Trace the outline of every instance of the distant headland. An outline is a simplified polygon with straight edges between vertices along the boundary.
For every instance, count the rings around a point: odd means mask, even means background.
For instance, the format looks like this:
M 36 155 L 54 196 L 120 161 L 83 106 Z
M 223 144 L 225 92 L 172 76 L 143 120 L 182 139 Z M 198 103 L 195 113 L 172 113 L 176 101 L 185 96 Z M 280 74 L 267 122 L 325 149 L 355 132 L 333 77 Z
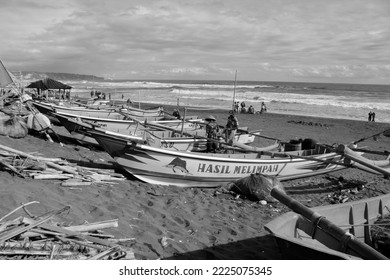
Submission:
M 105 78 L 92 75 L 81 74 L 67 73 L 42 72 L 30 71 L 11 71 L 11 72 L 15 77 L 19 77 L 20 79 L 21 74 L 23 79 L 32 80 L 38 80 L 47 77 L 57 80 L 82 80 L 97 81 L 101 81 L 105 80 Z

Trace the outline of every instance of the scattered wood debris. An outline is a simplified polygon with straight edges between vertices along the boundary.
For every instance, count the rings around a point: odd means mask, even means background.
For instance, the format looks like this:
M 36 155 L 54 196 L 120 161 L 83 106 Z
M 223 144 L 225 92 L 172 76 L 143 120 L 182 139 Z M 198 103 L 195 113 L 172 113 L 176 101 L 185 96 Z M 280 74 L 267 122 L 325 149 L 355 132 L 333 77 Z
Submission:
M 70 260 L 87 259 L 97 260 L 100 259 L 112 260 L 117 259 L 135 259 L 133 251 L 124 245 L 123 239 L 115 239 L 110 235 L 101 234 L 101 230 L 114 227 L 118 227 L 118 219 L 81 225 L 64 227 L 54 223 L 51 219 L 58 218 L 63 213 L 68 212 L 71 207 L 67 206 L 61 209 L 46 213 L 37 217 L 26 217 L 20 216 L 16 218 L 4 220 L 23 208 L 30 215 L 26 208 L 27 205 L 40 202 L 34 201 L 25 204 L 12 211 L 0 219 L 0 259 L 52 259 L 59 260 L 66 259 Z
M 286 122 L 291 123 L 304 125 L 315 126 L 324 127 L 326 128 L 334 126 L 335 125 L 331 124 L 330 125 L 325 123 L 315 122 L 314 123 L 312 122 L 298 121 L 294 120 L 290 120 Z
M 0 145 L 0 166 L 19 176 L 42 180 L 49 179 L 63 180 L 62 186 L 67 187 L 92 185 L 94 183 L 108 183 L 113 184 L 117 181 L 122 181 L 126 179 L 122 174 L 115 173 L 115 170 L 111 169 L 103 169 L 78 166 L 60 158 L 47 158 L 36 156 L 13 149 L 4 145 Z

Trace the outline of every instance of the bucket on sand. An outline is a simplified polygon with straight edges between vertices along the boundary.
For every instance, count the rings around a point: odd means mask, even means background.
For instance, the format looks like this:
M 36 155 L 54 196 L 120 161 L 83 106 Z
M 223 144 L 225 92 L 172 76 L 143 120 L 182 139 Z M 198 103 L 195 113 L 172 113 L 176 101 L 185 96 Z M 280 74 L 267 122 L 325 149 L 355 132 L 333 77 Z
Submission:
M 302 145 L 301 141 L 295 140 L 291 140 L 287 143 L 285 143 L 285 147 L 284 151 L 298 151 L 302 149 Z

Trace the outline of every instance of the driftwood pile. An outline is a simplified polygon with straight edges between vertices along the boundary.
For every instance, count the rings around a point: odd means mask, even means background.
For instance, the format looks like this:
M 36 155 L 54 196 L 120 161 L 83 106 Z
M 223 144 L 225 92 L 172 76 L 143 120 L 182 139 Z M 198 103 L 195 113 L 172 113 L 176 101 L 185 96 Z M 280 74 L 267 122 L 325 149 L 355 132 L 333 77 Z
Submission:
M 81 186 L 86 186 L 95 183 L 113 184 L 117 181 L 125 180 L 125 177 L 121 174 L 115 173 L 114 169 L 102 169 L 78 166 L 60 158 L 47 158 L 33 155 L 19 151 L 3 145 L 0 145 L 0 167 L 3 167 L 11 172 L 24 178 L 26 177 L 30 177 L 34 179 L 52 179 L 63 180 L 61 185 L 66 187 Z
M 67 206 L 61 209 L 49 212 L 39 216 L 34 216 L 27 210 L 26 206 L 40 202 L 34 201 L 20 206 L 0 219 L 0 259 L 52 259 L 59 260 L 66 259 L 70 260 L 87 259 L 95 260 L 102 259 L 134 259 L 134 254 L 131 249 L 123 245 L 131 239 L 116 239 L 111 235 L 103 234 L 100 230 L 114 227 L 118 227 L 118 220 L 112 220 L 73 226 L 62 226 L 52 220 L 58 220 L 60 215 L 69 211 L 71 206 Z M 15 215 L 15 212 L 23 208 L 29 217 L 20 216 L 16 218 L 8 218 Z

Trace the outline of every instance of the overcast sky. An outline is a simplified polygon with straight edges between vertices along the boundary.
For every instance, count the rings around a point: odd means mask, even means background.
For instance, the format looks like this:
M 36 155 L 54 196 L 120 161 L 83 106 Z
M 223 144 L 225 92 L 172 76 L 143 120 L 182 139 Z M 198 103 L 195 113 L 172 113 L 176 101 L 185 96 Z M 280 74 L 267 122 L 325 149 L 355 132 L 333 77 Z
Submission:
M 368 83 L 390 84 L 390 0 L 384 0 L 161 0 L 54 0 L 1 0 L 0 17 L 0 58 L 10 71 L 33 71 L 89 74 L 118 79 L 212 79 L 233 80 L 236 69 L 240 80 Z

